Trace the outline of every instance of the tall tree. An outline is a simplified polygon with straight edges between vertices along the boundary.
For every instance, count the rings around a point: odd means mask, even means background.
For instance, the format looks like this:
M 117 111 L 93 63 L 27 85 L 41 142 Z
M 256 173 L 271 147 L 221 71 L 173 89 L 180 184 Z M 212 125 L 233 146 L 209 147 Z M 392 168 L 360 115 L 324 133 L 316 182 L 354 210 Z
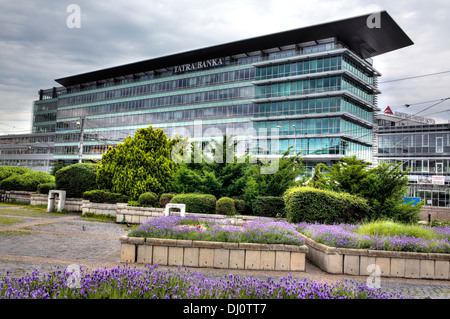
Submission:
M 97 171 L 97 184 L 100 189 L 106 189 L 126 195 L 136 200 L 140 194 L 151 191 L 159 194 L 170 190 L 173 181 L 176 165 L 171 158 L 171 151 L 173 146 L 180 140 L 176 138 L 172 140 L 168 138 L 162 129 L 154 129 L 151 127 L 140 129 L 136 132 L 134 137 L 129 136 L 124 142 L 114 147 L 109 147 L 107 151 L 103 156 Z

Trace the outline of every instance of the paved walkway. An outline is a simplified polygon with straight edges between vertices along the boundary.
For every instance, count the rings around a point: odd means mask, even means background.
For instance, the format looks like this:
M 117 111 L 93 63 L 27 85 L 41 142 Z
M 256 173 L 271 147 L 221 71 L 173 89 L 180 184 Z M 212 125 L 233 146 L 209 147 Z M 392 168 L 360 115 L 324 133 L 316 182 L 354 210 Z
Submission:
M 21 220 L 22 222 L 0 227 L 0 279 L 9 270 L 11 276 L 20 277 L 30 273 L 37 268 L 41 273 L 49 272 L 58 268 L 62 269 L 74 264 L 91 269 L 108 268 L 120 265 L 120 246 L 119 237 L 129 232 L 125 225 L 108 222 L 88 221 L 79 214 L 35 214 L 31 216 L 28 208 L 15 206 L 0 206 L 0 218 L 7 220 Z M 411 299 L 416 298 L 450 299 L 450 281 L 405 279 L 381 278 L 381 289 L 387 293 L 400 292 Z M 306 272 L 295 272 L 291 274 L 297 279 L 305 279 L 331 283 L 336 283 L 342 281 L 352 281 L 364 284 L 368 278 L 360 276 L 329 275 L 312 264 L 307 261 Z M 289 273 L 283 272 L 233 271 L 233 274 L 257 277 L 263 279 L 270 277 L 275 279 L 285 276 Z M 229 274 L 229 270 L 209 269 L 196 269 L 194 270 L 210 276 L 221 276 Z M 167 269 L 162 265 L 159 269 Z

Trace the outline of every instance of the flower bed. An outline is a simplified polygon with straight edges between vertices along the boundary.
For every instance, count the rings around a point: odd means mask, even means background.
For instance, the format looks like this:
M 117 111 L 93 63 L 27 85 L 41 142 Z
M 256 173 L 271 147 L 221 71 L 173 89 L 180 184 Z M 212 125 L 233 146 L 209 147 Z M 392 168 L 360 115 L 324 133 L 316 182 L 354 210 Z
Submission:
M 386 294 L 366 286 L 343 283 L 332 285 L 310 281 L 297 281 L 290 276 L 281 278 L 279 282 L 269 279 L 265 281 L 248 277 L 227 275 L 222 278 L 209 278 L 200 273 L 187 271 L 183 272 L 159 271 L 156 266 L 141 270 L 118 266 L 110 269 L 98 269 L 91 272 L 82 269 L 78 283 L 79 287 L 74 287 L 70 279 L 72 274 L 66 270 L 60 270 L 47 274 L 40 275 L 38 270 L 22 278 L 13 278 L 7 277 L 0 281 L 0 299 L 404 299 L 400 294 Z
M 337 274 L 361 275 L 368 276 L 373 275 L 374 269 L 378 269 L 378 275 L 388 277 L 433 279 L 450 280 L 449 227 L 431 228 L 423 228 L 420 233 L 428 233 L 430 237 L 416 237 L 404 234 L 363 234 L 361 226 L 344 224 L 327 226 L 327 225 L 300 223 L 297 228 L 304 236 L 308 250 L 307 257 L 320 268 L 330 273 Z
M 401 234 L 393 234 L 389 235 L 379 234 L 364 234 L 359 231 L 363 226 L 345 224 L 333 225 L 328 225 L 301 223 L 298 226 L 298 230 L 305 235 L 319 243 L 329 246 L 339 248 L 364 249 L 373 250 L 396 251 L 431 253 L 450 253 L 450 227 L 422 227 L 433 235 L 427 238 L 424 231 L 416 236 Z
M 179 266 L 233 269 L 292 271 L 305 271 L 305 261 L 307 249 L 304 245 L 304 239 L 296 230 L 294 225 L 284 222 L 261 218 L 246 223 L 241 227 L 233 226 L 230 222 L 222 223 L 214 219 L 191 217 L 166 216 L 162 217 L 152 218 L 140 225 L 138 229 L 121 238 L 121 262 Z
M 260 218 L 248 222 L 241 226 L 233 226 L 230 221 L 224 222 L 213 219 L 205 218 L 200 218 L 193 216 L 186 217 L 174 216 L 163 216 L 149 219 L 140 225 L 138 229 L 129 233 L 129 237 L 159 238 L 185 240 L 210 241 L 221 242 L 244 243 L 280 244 L 291 245 L 304 245 L 304 239 L 299 235 L 295 226 L 284 221 L 274 221 L 270 219 Z

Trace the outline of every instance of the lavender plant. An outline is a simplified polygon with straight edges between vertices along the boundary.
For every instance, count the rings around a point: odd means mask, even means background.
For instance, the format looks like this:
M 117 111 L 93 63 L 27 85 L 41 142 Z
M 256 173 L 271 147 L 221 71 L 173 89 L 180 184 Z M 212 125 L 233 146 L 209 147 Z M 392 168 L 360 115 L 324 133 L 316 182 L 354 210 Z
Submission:
M 297 225 L 300 232 L 318 242 L 330 246 L 342 248 L 399 251 L 433 253 L 450 253 L 450 227 L 426 227 L 426 233 L 433 233 L 434 237 L 424 236 L 412 236 L 413 231 L 406 234 L 398 233 L 400 234 L 391 233 L 387 234 L 370 232 L 366 234 L 360 231 L 361 226 L 344 224 L 326 225 L 319 224 L 299 223 Z
M 198 272 L 192 272 L 186 269 L 183 273 L 179 267 L 178 272 L 157 270 L 157 265 L 149 266 L 141 270 L 120 265 L 110 269 L 82 270 L 80 277 L 80 284 L 78 288 L 72 288 L 67 284 L 71 274 L 66 270 L 56 270 L 51 273 L 41 275 L 37 269 L 30 275 L 19 278 L 6 277 L 0 281 L 0 299 L 404 299 L 400 294 L 386 294 L 366 286 L 350 283 L 340 283 L 333 285 L 305 280 L 297 280 L 290 275 L 282 278 L 278 281 L 271 279 L 264 280 L 243 276 L 226 275 L 221 278 L 210 278 Z
M 145 237 L 177 239 L 228 242 L 244 242 L 274 244 L 303 245 L 304 241 L 293 224 L 288 223 L 284 221 L 276 221 L 266 218 L 259 218 L 244 224 L 243 227 L 233 226 L 231 222 L 225 223 L 212 219 L 193 217 L 166 216 L 151 218 L 141 224 L 139 228 L 129 233 L 129 237 Z

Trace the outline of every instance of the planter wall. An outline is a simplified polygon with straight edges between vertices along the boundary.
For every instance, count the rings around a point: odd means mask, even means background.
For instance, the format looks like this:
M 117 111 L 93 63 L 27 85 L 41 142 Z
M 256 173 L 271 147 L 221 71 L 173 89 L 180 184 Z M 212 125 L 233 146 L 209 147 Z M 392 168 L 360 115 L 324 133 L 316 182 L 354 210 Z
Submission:
M 64 208 L 68 211 L 82 211 L 83 200 L 79 198 L 66 198 L 65 200 L 65 204 Z M 39 194 L 33 193 L 30 198 L 30 205 L 47 205 L 48 203 L 48 195 Z M 58 195 L 55 199 L 55 206 L 56 208 L 59 202 L 59 198 Z
M 308 248 L 304 246 L 278 245 L 243 243 L 230 243 L 180 240 L 149 238 L 136 238 L 125 236 L 120 238 L 121 244 L 121 263 L 128 263 L 153 264 L 172 266 L 179 266 L 197 268 L 209 268 L 232 269 L 278 271 L 295 271 L 304 272 L 306 255 Z
M 116 222 L 119 223 L 126 222 L 132 224 L 140 224 L 147 220 L 148 218 L 153 217 L 159 217 L 164 216 L 164 208 L 155 208 L 143 207 L 129 206 L 126 204 L 119 203 L 117 206 Z M 186 212 L 184 216 L 194 216 L 200 218 L 213 218 L 224 223 L 230 222 L 234 225 L 241 225 L 246 222 L 254 219 L 261 218 L 256 216 L 241 216 L 243 215 L 230 216 L 214 214 L 195 214 Z M 170 215 L 179 215 L 181 214 L 175 211 L 170 213 Z
M 368 270 L 369 265 L 375 264 L 379 266 L 381 277 L 411 278 L 422 279 L 450 280 L 450 254 L 418 253 L 369 250 L 349 249 L 331 247 L 318 243 L 311 239 L 301 234 L 305 240 L 305 244 L 308 248 L 307 257 L 311 262 L 326 272 L 333 274 L 342 274 L 360 276 L 369 276 L 373 274 L 373 269 Z

